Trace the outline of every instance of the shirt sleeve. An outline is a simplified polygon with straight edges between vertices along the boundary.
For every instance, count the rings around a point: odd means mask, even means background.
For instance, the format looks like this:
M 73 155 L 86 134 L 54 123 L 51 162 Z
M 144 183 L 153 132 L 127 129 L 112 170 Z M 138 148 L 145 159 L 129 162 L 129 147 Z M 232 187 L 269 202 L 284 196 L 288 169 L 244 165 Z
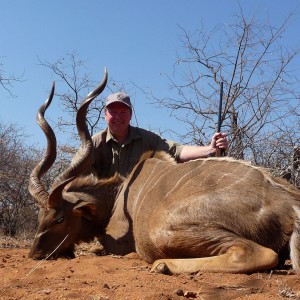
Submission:
M 172 156 L 174 157 L 177 162 L 180 162 L 180 159 L 179 159 L 181 151 L 182 151 L 183 145 L 180 144 L 171 140 L 167 140 L 163 138 L 159 135 L 155 133 L 151 132 L 150 142 L 151 141 L 153 145 L 152 147 L 154 151 L 163 151 L 167 152 Z

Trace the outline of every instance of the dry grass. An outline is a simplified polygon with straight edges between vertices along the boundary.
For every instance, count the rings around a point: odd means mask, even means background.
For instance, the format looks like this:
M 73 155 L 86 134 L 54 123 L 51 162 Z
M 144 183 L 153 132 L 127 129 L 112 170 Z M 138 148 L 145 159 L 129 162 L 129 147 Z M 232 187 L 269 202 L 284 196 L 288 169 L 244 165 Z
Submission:
M 288 286 L 287 284 L 277 280 L 278 286 L 278 295 L 282 297 L 287 299 L 291 299 L 300 300 L 300 293 L 299 291 L 295 291 L 292 287 Z
M 0 235 L 0 249 L 7 248 L 30 248 L 30 247 L 32 243 L 33 239 L 27 237 L 22 235 L 17 237 L 13 237 L 2 235 Z

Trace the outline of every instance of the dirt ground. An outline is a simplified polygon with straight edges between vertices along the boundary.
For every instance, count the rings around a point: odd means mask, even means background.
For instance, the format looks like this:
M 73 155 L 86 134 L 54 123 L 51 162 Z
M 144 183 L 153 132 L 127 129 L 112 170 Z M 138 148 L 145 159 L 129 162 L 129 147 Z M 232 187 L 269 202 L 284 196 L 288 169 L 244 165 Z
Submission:
M 292 273 L 288 264 L 286 270 L 275 270 L 266 273 L 242 274 L 199 273 L 191 275 L 183 274 L 176 276 L 170 276 L 151 273 L 150 266 L 133 253 L 124 257 L 108 256 L 96 256 L 86 251 L 91 245 L 82 245 L 77 253 L 77 257 L 71 260 L 63 259 L 45 261 L 35 261 L 27 257 L 29 250 L 30 242 L 21 243 L 9 240 L 0 240 L 0 299 L 80 299 L 97 300 L 126 299 L 133 300 L 138 299 L 157 300 L 178 299 L 182 300 L 187 299 L 250 299 L 300 299 L 300 276 Z

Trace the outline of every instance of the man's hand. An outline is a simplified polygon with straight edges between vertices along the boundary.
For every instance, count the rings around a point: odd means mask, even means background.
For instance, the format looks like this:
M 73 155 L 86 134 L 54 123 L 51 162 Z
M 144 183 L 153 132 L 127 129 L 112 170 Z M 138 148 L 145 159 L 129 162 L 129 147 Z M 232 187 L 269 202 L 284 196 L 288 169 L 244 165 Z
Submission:
M 224 133 L 222 133 L 218 132 L 220 133 L 215 133 L 212 138 L 210 146 L 213 151 L 215 151 L 215 155 L 218 157 L 219 156 L 221 156 L 222 151 L 226 151 L 228 148 L 228 141 L 226 137 L 227 135 Z

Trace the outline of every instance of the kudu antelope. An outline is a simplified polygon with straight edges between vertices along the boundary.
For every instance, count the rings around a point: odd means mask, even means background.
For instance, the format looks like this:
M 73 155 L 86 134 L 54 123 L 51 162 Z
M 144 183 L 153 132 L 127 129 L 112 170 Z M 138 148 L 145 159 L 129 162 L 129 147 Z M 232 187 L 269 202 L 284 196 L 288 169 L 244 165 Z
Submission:
M 53 95 L 53 89 L 49 98 L 39 111 L 37 120 L 48 138 L 48 146 L 45 158 L 35 167 L 30 178 L 29 190 L 40 206 L 39 227 L 29 256 L 33 258 L 45 258 L 63 240 L 62 244 L 56 251 L 54 256 L 73 256 L 75 243 L 91 240 L 95 236 L 99 237 L 107 252 L 122 255 L 135 251 L 146 261 L 153 264 L 152 271 L 171 274 L 186 272 L 191 273 L 200 271 L 244 273 L 267 270 L 275 267 L 289 248 L 293 269 L 300 272 L 300 191 L 285 181 L 271 176 L 266 170 L 253 166 L 248 163 L 227 158 L 217 158 L 201 159 L 177 165 L 166 153 L 147 153 L 136 166 L 127 178 L 121 178 L 117 173 L 113 178 L 101 180 L 92 176 L 82 177 L 85 169 L 89 167 L 93 159 L 92 142 L 85 123 L 86 112 L 89 104 L 105 87 L 107 74 L 102 84 L 83 101 L 77 115 L 77 128 L 85 151 L 84 159 L 73 163 L 54 183 L 49 192 L 45 191 L 40 180 L 54 162 L 56 150 L 54 134 L 43 117 Z

